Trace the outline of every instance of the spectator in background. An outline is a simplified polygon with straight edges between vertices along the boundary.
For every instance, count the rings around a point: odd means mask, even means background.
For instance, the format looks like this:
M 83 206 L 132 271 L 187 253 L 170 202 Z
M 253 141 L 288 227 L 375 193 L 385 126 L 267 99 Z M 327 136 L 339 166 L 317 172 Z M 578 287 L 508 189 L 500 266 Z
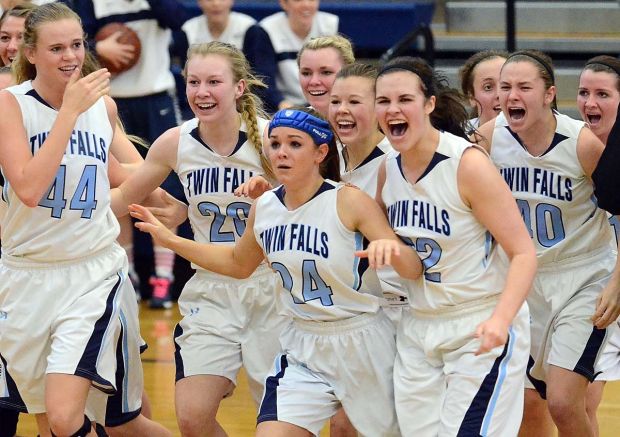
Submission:
M 165 131 L 177 125 L 175 104 L 171 92 L 174 88 L 174 79 L 170 69 L 170 56 L 168 50 L 172 30 L 179 30 L 189 16 L 185 7 L 177 0 L 116 1 L 96 0 L 75 1 L 75 9 L 82 18 L 86 33 L 92 38 L 104 25 L 114 22 L 122 22 L 137 32 L 141 41 L 141 55 L 136 65 L 112 78 L 110 93 L 117 103 L 120 117 L 129 134 L 138 136 L 151 143 Z M 154 308 L 171 308 L 170 287 L 173 280 L 174 253 L 167 249 L 154 246 L 154 272 L 149 268 L 134 270 L 132 275 L 134 282 L 139 275 L 141 285 L 152 272 L 149 282 L 152 286 L 150 306 Z M 125 64 L 131 56 L 133 48 L 118 41 L 120 35 L 115 34 L 92 45 L 99 57 L 113 64 L 120 65 Z M 130 275 L 133 264 L 133 245 L 132 236 L 136 237 L 136 249 L 136 258 L 144 257 L 144 262 L 136 265 L 143 265 L 150 260 L 149 239 L 133 233 L 129 219 L 124 222 L 123 244 L 130 262 Z M 168 178 L 161 186 L 175 197 L 183 199 L 183 190 L 175 176 Z M 145 156 L 146 150 L 140 150 Z
M 298 53 L 304 43 L 315 37 L 334 35 L 338 32 L 339 18 L 335 15 L 318 11 L 319 5 L 319 0 L 280 0 L 280 4 L 283 10 L 267 17 L 260 21 L 259 26 L 253 26 L 246 32 L 246 43 L 244 50 L 248 59 L 258 74 L 264 77 L 269 88 L 263 96 L 263 100 L 271 111 L 305 103 L 299 80 L 299 68 L 296 61 Z
M 256 20 L 248 15 L 232 11 L 234 0 L 197 0 L 198 5 L 202 11 L 203 15 L 195 17 L 187 21 L 182 27 L 188 45 L 217 41 L 228 43 L 242 50 L 246 32 L 249 27 L 256 24 Z

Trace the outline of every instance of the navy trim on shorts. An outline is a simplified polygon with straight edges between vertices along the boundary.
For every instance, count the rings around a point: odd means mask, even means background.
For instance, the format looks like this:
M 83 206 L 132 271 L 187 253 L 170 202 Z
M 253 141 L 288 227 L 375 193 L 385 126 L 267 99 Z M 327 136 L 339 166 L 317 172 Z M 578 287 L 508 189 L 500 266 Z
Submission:
M 530 373 L 535 363 L 535 361 L 530 354 L 527 367 L 526 372 L 527 377 L 543 400 L 546 400 L 546 382 L 535 378 Z
M 592 383 L 600 372 L 596 373 L 594 368 L 596 359 L 603 344 L 606 334 L 606 329 L 599 329 L 593 326 L 592 332 L 587 342 L 583 352 L 572 372 L 580 374 L 589 380 Z
M 126 400 L 126 393 L 125 389 L 127 385 L 125 381 L 126 373 L 126 368 L 129 358 L 125 355 L 124 346 L 126 342 L 126 330 L 123 324 L 121 324 L 121 331 L 117 342 L 116 353 L 116 370 L 115 379 L 117 390 L 115 394 L 108 397 L 107 404 L 105 422 L 105 426 L 118 426 L 127 423 L 139 415 L 141 408 L 134 412 L 124 413 L 124 404 Z
M 486 435 L 483 429 L 485 418 L 490 411 L 491 417 L 497 398 L 493 395 L 496 391 L 500 392 L 505 375 L 505 369 L 501 368 L 510 360 L 512 352 L 514 340 L 513 335 L 509 334 L 507 341 L 501 355 L 496 358 L 491 369 L 484 379 L 478 391 L 474 397 L 463 419 L 456 437 L 469 437 L 473 436 Z
M 175 377 L 175 383 L 184 378 L 185 378 L 184 369 L 183 359 L 181 353 L 181 346 L 177 343 L 176 339 L 182 335 L 183 335 L 183 329 L 179 322 L 175 327 L 173 336 L 175 347 L 175 354 L 174 352 L 176 372 Z
M 8 391 L 8 397 L 0 397 L 0 406 L 4 407 L 11 410 L 20 412 L 27 413 L 27 408 L 20 394 L 16 384 L 8 372 L 7 363 L 3 356 L 0 353 L 0 360 L 2 364 L 0 371 L 2 368 L 5 374 L 4 376 L 6 383 L 6 387 Z
M 264 396 L 260 406 L 259 413 L 257 419 L 257 424 L 267 421 L 278 421 L 277 402 L 277 389 L 280 379 L 284 377 L 286 369 L 289 365 L 285 354 L 281 354 L 279 358 L 279 364 L 278 366 L 279 370 L 275 376 L 270 376 L 266 379 Z
M 74 373 L 76 375 L 91 380 L 96 388 L 107 394 L 115 394 L 114 385 L 100 376 L 97 372 L 97 362 L 99 355 L 102 342 L 110 325 L 117 293 L 124 279 L 117 273 L 117 281 L 111 290 L 106 301 L 106 308 L 104 312 L 94 325 L 93 332 L 87 344 Z
M 359 279 L 358 286 L 356 287 L 356 291 L 359 291 L 362 286 L 363 280 L 363 276 L 369 268 L 369 262 L 367 257 L 358 259 L 357 271 L 357 275 Z M 362 235 L 362 249 L 366 250 L 370 242 L 367 238 Z

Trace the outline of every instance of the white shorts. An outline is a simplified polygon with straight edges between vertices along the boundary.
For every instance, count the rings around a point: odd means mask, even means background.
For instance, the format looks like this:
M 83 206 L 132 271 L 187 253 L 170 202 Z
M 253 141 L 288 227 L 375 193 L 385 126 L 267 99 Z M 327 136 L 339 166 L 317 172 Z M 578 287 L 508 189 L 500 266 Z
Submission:
M 246 371 L 251 392 L 257 407 L 263 394 L 264 380 L 272 367 L 274 358 L 280 351 L 278 336 L 286 324 L 286 319 L 277 312 L 276 274 L 265 266 L 261 266 L 249 279 L 238 280 L 202 271 L 197 272 L 186 284 L 179 299 L 179 309 L 183 318 L 176 327 L 174 333 L 176 348 L 176 380 L 195 375 L 216 375 L 225 377 L 235 384 L 238 372 L 243 364 Z
M 266 382 L 265 392 L 258 417 L 258 423 L 275 420 L 294 424 L 318 435 L 324 424 L 342 406 L 356 430 L 363 436 L 378 436 L 387 437 L 400 435 L 396 421 L 393 393 L 392 375 L 395 352 L 395 337 L 393 325 L 380 310 L 378 314 L 367 314 L 336 322 L 291 321 L 289 326 L 281 335 L 283 354 L 277 357 L 274 369 Z
M 421 315 L 413 310 L 404 313 L 397 335 L 397 354 L 394 370 L 394 381 L 397 417 L 403 436 L 516 436 L 519 430 L 523 408 L 524 377 L 529 351 L 529 315 L 526 303 L 514 319 L 510 329 L 507 343 L 479 356 L 474 355 L 481 342 L 472 336 L 478 324 L 490 318 L 498 299 L 492 299 L 473 307 L 456 309 L 439 315 Z
M 115 394 L 109 395 L 91 388 L 87 402 L 86 413 L 93 420 L 100 424 L 110 427 L 122 425 L 132 420 L 140 414 L 142 405 L 143 379 L 143 372 L 140 354 L 146 347 L 145 343 L 140 334 L 138 310 L 135 291 L 130 281 L 128 280 L 122 284 L 119 317 L 121 331 L 116 346 L 116 372 L 115 379 L 117 390 Z
M 591 318 L 595 311 L 597 299 L 608 281 L 615 264 L 615 259 L 608 250 L 600 253 L 540 267 L 534 281 L 533 289 L 528 296 L 528 302 L 531 314 L 531 325 L 532 345 L 528 367 L 526 387 L 536 389 L 542 397 L 546 399 L 546 373 L 550 364 L 582 375 L 591 382 L 601 370 L 598 362 L 606 340 L 606 330 L 594 327 Z
M 126 254 L 115 244 L 91 256 L 74 261 L 55 264 L 30 263 L 3 255 L 0 264 L 0 354 L 14 383 L 13 391 L 8 397 L 0 398 L 0 405 L 21 409 L 25 405 L 29 413 L 45 413 L 45 375 L 51 373 L 71 374 L 89 379 L 96 388 L 110 394 L 115 392 L 116 387 L 115 378 L 116 362 L 115 351 L 120 329 L 118 308 L 123 281 L 126 277 Z M 8 391 L 0 387 L 0 393 Z
M 620 380 L 620 323 L 613 323 L 608 329 L 608 339 L 599 358 L 598 366 L 600 369 L 601 373 L 596 376 L 595 381 L 615 381 Z

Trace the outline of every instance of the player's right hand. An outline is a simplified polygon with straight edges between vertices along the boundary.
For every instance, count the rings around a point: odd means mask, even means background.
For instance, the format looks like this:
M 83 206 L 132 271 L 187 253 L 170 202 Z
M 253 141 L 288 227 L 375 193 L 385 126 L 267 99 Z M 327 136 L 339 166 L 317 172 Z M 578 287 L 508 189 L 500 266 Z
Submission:
M 65 88 L 61 110 L 69 111 L 78 115 L 86 111 L 101 97 L 109 93 L 110 87 L 110 74 L 107 69 L 103 68 L 91 73 L 84 77 L 80 77 L 81 73 L 77 68 L 72 74 Z
M 169 247 L 170 242 L 176 236 L 169 229 L 158 220 L 155 217 L 146 207 L 136 204 L 131 204 L 128 208 L 131 216 L 141 221 L 135 223 L 136 228 L 143 232 L 150 233 L 155 244 L 165 247 Z

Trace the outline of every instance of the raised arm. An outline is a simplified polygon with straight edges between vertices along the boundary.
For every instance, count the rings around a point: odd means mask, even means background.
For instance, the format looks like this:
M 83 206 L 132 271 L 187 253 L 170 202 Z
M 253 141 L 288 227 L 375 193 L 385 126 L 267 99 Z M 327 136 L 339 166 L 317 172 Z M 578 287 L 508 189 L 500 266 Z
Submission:
M 377 202 L 361 190 L 349 186 L 341 188 L 338 194 L 338 214 L 344 225 L 351 230 L 359 230 L 371 243 L 367 249 L 357 253 L 357 256 L 368 257 L 370 267 L 376 269 L 389 265 L 393 266 L 401 277 L 409 279 L 417 279 L 422 273 L 422 264 L 416 252 L 411 248 L 406 246 L 396 235 L 388 223 L 384 214 Z
M 474 215 L 490 232 L 511 259 L 504 287 L 497 305 L 490 319 L 478 326 L 477 335 L 481 337 L 481 346 L 479 353 L 485 352 L 495 347 L 505 343 L 508 329 L 530 291 L 537 267 L 537 262 L 535 248 L 519 212 L 515 201 L 507 185 L 488 157 L 479 150 L 472 147 L 464 153 L 457 174 L 459 190 L 464 201 L 471 206 Z
M 135 224 L 141 231 L 150 233 L 156 244 L 169 248 L 187 260 L 208 270 L 220 274 L 241 279 L 249 277 L 265 258 L 262 250 L 256 241 L 253 231 L 255 212 L 254 204 L 251 208 L 246 225 L 246 230 L 238 242 L 233 246 L 226 245 L 204 244 L 180 237 L 170 231 L 162 224 L 145 208 L 139 205 L 132 205 L 129 207 L 131 216 L 143 221 Z
M 140 203 L 150 195 L 153 191 L 157 189 L 176 165 L 176 153 L 178 149 L 179 133 L 179 128 L 175 127 L 167 131 L 158 138 L 150 148 L 144 163 L 134 170 L 122 183 L 118 188 L 112 190 L 112 209 L 117 216 L 126 214 L 128 205 L 134 203 Z
M 78 70 L 72 75 L 66 87 L 62 105 L 47 137 L 37 153 L 33 155 L 24 126 L 21 111 L 16 98 L 7 91 L 0 91 L 0 105 L 2 112 L 0 119 L 0 164 L 8 181 L 22 202 L 29 207 L 35 207 L 49 188 L 57 172 L 71 135 L 80 114 L 90 108 L 95 102 L 109 91 L 109 74 L 106 69 L 101 69 L 81 79 Z

